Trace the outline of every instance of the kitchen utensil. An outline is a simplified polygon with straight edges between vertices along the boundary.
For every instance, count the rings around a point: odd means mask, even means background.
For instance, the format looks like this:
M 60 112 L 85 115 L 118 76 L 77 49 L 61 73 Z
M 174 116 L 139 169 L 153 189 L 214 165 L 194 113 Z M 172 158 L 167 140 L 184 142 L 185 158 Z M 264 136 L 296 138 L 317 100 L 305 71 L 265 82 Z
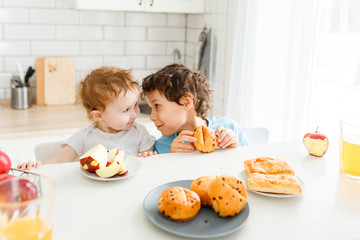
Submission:
M 24 78 L 25 84 L 25 86 L 29 86 L 29 80 L 34 73 L 36 71 L 30 66 L 29 66 L 26 73 Z
M 17 65 L 19 77 L 22 84 L 23 86 L 24 84 L 24 77 L 21 63 L 19 62 L 17 62 Z
M 39 105 L 55 105 L 70 104 L 74 104 L 76 99 L 75 96 L 75 64 L 74 59 L 70 58 L 54 57 L 49 57 L 47 58 L 38 58 L 36 64 L 36 87 L 37 85 L 36 94 L 36 103 Z

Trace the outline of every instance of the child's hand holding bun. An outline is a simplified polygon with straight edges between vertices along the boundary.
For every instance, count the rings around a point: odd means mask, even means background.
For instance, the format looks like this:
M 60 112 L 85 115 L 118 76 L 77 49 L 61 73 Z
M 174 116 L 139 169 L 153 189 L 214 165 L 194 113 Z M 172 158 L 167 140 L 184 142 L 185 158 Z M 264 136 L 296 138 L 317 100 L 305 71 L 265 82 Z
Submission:
M 197 127 L 193 130 L 194 135 L 193 135 L 197 140 L 197 141 L 193 143 L 196 149 L 201 152 L 206 153 L 208 153 L 214 151 L 218 145 L 218 141 L 214 131 L 213 130 L 202 125 Z

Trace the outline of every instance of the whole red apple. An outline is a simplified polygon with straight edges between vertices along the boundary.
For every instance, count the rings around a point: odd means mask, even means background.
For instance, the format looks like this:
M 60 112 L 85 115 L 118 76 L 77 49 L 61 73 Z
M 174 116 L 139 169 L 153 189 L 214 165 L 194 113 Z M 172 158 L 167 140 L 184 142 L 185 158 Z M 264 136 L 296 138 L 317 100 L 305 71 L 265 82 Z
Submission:
M 37 187 L 31 182 L 29 180 L 16 177 L 0 182 L 0 202 L 19 202 L 28 201 L 37 198 L 38 190 L 37 192 Z
M 4 173 L 8 173 L 10 171 L 11 165 L 11 161 L 9 157 L 5 152 L 1 151 L 0 152 L 0 174 Z
M 314 131 L 316 132 L 310 132 L 305 134 L 303 138 L 303 142 L 306 148 L 310 154 L 315 156 L 320 157 L 324 155 L 326 153 L 329 143 L 328 139 L 323 133 L 319 132 L 318 133 L 318 128 Z

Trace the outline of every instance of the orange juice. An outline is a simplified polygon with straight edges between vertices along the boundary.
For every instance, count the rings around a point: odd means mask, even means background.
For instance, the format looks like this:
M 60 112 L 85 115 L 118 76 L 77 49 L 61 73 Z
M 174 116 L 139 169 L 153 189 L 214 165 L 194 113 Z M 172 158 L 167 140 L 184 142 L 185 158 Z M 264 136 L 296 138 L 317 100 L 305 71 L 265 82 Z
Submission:
M 360 136 L 359 138 L 349 137 L 344 137 L 341 141 L 341 169 L 344 174 L 349 176 L 350 177 L 354 177 L 355 179 L 360 178 Z
M 2 228 L 2 232 L 1 235 L 4 235 L 6 240 L 51 240 L 52 229 L 48 229 L 45 223 L 42 219 L 38 217 L 32 218 L 23 218 L 17 219 L 11 223 L 7 226 Z M 0 235 L 0 239 L 2 239 L 1 237 Z

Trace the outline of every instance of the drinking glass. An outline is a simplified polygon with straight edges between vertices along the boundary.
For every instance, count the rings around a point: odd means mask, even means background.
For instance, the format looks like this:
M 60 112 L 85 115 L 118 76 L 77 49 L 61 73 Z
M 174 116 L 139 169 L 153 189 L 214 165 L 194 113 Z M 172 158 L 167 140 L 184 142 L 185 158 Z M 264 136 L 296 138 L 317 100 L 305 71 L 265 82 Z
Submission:
M 17 177 L 0 181 L 0 240 L 49 240 L 52 238 L 52 234 L 54 215 L 55 193 L 56 187 L 55 181 L 47 177 L 25 171 L 13 170 L 10 174 L 14 173 Z M 27 181 L 32 182 L 30 185 Z M 35 191 L 34 190 L 34 185 L 36 186 Z M 33 198 L 30 200 L 26 200 L 29 198 Z
M 347 178 L 355 181 L 360 183 L 360 118 L 348 118 L 340 120 L 340 170 L 341 174 Z

